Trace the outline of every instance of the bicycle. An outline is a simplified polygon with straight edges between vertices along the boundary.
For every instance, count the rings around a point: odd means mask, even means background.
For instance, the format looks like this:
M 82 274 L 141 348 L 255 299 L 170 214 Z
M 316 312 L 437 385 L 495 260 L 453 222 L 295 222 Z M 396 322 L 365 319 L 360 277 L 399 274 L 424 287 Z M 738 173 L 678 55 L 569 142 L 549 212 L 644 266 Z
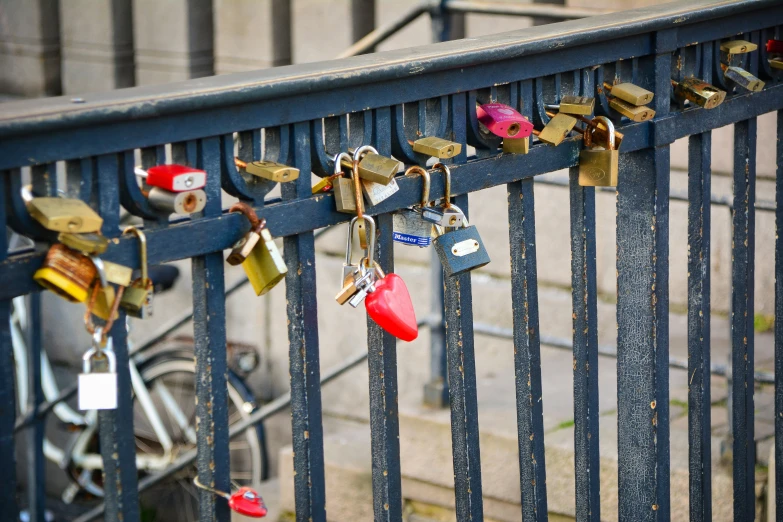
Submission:
M 195 366 L 192 343 L 175 342 L 167 346 L 155 346 L 134 353 L 129 340 L 130 370 L 133 397 L 134 429 L 138 452 L 136 462 L 140 477 L 162 471 L 182 453 L 196 446 L 195 415 Z M 98 445 L 96 411 L 78 412 L 62 401 L 51 409 L 56 417 L 75 432 L 66 448 L 59 447 L 45 437 L 43 447 L 44 456 L 67 472 L 70 483 L 61 494 L 63 503 L 72 504 L 82 492 L 87 501 L 91 497 L 103 498 L 101 481 L 103 464 Z M 248 485 L 255 486 L 268 477 L 267 461 L 263 423 L 247 429 L 243 437 L 232 442 L 229 448 L 231 463 L 231 479 L 237 486 Z M 198 498 L 192 480 L 197 474 L 194 466 L 185 470 L 141 495 L 140 502 L 142 506 L 176 510 L 178 518 L 185 516 L 188 520 L 196 518 Z M 29 391 L 26 377 L 29 363 L 25 333 L 30 325 L 24 296 L 13 299 L 11 330 L 17 390 L 17 404 L 22 408 L 26 405 Z M 230 369 L 228 374 L 229 426 L 247 417 L 256 409 L 253 397 L 239 374 L 252 370 L 245 357 L 236 369 Z M 41 377 L 43 396 L 51 402 L 61 394 L 47 353 L 41 350 Z M 169 290 L 179 276 L 178 268 L 171 266 L 151 267 L 150 274 L 159 293 Z

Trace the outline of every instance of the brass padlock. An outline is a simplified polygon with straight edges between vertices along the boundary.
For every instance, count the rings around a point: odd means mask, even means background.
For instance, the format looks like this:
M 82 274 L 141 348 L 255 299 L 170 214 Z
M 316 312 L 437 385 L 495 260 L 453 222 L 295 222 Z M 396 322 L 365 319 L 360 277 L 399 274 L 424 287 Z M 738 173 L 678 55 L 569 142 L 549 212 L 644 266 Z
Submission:
M 524 138 L 504 138 L 502 144 L 502 149 L 504 153 L 517 154 L 527 154 L 529 151 L 529 136 Z
M 333 189 L 335 181 L 334 181 L 336 176 L 328 176 L 330 177 L 323 178 L 317 183 L 312 188 L 312 194 L 317 194 L 327 192 Z
M 425 137 L 411 142 L 413 151 L 419 153 L 440 159 L 448 159 L 456 156 L 461 153 L 462 148 L 461 144 L 437 137 Z
M 564 114 L 558 113 L 551 119 L 538 135 L 538 139 L 543 142 L 556 146 L 560 144 L 568 135 L 577 123 L 576 118 Z
M 754 75 L 740 67 L 734 66 L 728 66 L 721 64 L 725 77 L 746 90 L 753 92 L 758 92 L 764 89 L 765 83 Z
M 114 288 L 107 280 L 104 262 L 98 256 L 91 256 L 91 259 L 96 269 L 98 276 L 89 292 L 88 298 L 89 302 L 87 313 L 92 314 L 106 321 L 110 319 L 111 314 L 116 296 Z
M 353 153 L 354 158 L 359 160 L 358 172 L 360 178 L 386 185 L 390 182 L 399 171 L 400 163 L 396 160 L 386 157 L 380 155 L 375 148 L 366 145 L 356 149 Z M 346 166 L 344 159 L 343 166 Z M 352 167 L 349 163 L 348 168 Z
M 653 118 L 655 114 L 655 111 L 645 106 L 636 106 L 616 98 L 611 98 L 609 101 L 609 106 L 614 110 L 635 122 L 642 122 Z
M 744 40 L 731 40 L 733 41 L 722 42 L 720 46 L 720 51 L 729 55 L 740 54 L 745 54 L 757 50 L 758 45 Z
M 90 206 L 78 199 L 54 197 L 36 197 L 27 203 L 27 209 L 30 215 L 46 229 L 59 232 L 84 233 L 99 232 L 104 221 Z
M 133 270 L 129 267 L 108 261 L 103 261 L 104 271 L 108 282 L 124 287 L 128 287 L 131 283 Z
M 674 96 L 681 101 L 689 101 L 706 109 L 711 109 L 720 105 L 725 100 L 726 92 L 698 78 L 691 77 L 683 80 L 679 83 L 672 81 L 674 88 Z
M 265 219 L 259 220 L 254 210 L 246 203 L 240 202 L 235 204 L 229 209 L 229 213 L 239 212 L 243 214 L 249 221 L 251 225 L 250 231 L 241 238 L 233 245 L 232 250 L 227 258 L 227 262 L 233 266 L 238 266 L 244 262 L 258 243 L 261 237 L 261 230 L 265 225 Z
M 617 186 L 619 169 L 619 152 L 616 148 L 614 137 L 614 126 L 610 120 L 602 115 L 593 119 L 602 121 L 608 131 L 608 140 L 602 148 L 595 147 L 592 140 L 594 127 L 588 125 L 584 134 L 584 148 L 580 153 L 578 180 L 579 186 Z
M 268 228 L 264 227 L 261 230 L 261 239 L 242 265 L 257 295 L 263 295 L 270 291 L 276 284 L 284 278 L 287 272 L 287 266 Z
M 89 289 L 96 275 L 96 269 L 90 258 L 61 244 L 54 244 L 50 248 L 41 267 L 35 273 L 33 277 L 38 284 L 71 302 L 82 302 L 86 301 Z
M 61 232 L 58 236 L 58 241 L 65 245 L 86 255 L 100 255 L 104 253 L 108 247 L 109 241 L 106 237 L 99 233 L 75 233 Z
M 614 85 L 604 82 L 604 88 L 608 91 L 616 98 L 636 106 L 646 105 L 652 101 L 654 97 L 654 93 L 631 83 L 622 83 Z
M 595 98 L 588 97 L 568 95 L 562 97 L 559 106 L 559 112 L 561 113 L 587 116 L 593 114 Z
M 126 288 L 121 300 L 120 304 L 126 311 L 130 315 L 134 317 L 144 319 L 152 316 L 153 283 L 148 274 L 147 244 L 145 233 L 136 227 L 130 226 L 123 231 L 123 235 L 132 234 L 138 238 L 140 243 L 140 266 L 141 276 L 133 282 Z
M 235 159 L 237 166 L 244 169 L 249 174 L 276 182 L 289 182 L 298 179 L 300 171 L 296 168 L 279 163 L 268 161 L 257 161 L 246 163 L 236 158 Z
M 769 59 L 768 62 L 770 67 L 774 69 L 783 70 L 783 57 L 781 58 Z
M 337 212 L 354 214 L 357 212 L 356 207 L 356 195 L 353 182 L 342 174 L 342 168 L 345 164 L 346 158 L 349 163 L 348 168 L 353 168 L 353 159 L 348 153 L 340 152 L 334 158 L 334 174 L 332 177 L 332 184 L 336 207 Z

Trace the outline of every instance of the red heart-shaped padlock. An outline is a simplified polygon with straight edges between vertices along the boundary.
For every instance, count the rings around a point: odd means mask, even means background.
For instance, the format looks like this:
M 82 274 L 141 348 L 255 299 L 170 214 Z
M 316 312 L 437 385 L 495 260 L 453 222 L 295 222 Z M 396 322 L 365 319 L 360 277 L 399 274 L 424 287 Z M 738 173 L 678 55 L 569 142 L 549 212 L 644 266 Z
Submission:
M 367 313 L 380 327 L 392 335 L 402 340 L 410 342 L 416 339 L 418 334 L 418 327 L 411 299 L 407 288 L 403 280 L 395 274 L 391 273 L 375 282 L 375 291 L 367 295 L 365 302 Z
M 249 487 L 242 487 L 230 496 L 229 503 L 229 507 L 234 511 L 247 516 L 257 518 L 265 517 L 267 514 L 267 509 L 263 500 L 259 494 Z

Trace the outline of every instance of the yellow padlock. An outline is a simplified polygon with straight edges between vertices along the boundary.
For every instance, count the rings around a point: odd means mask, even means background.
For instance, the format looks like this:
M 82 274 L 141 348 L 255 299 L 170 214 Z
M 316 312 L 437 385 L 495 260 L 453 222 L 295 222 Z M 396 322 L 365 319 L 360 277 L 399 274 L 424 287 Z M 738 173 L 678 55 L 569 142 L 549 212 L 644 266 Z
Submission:
M 35 273 L 33 277 L 38 284 L 71 302 L 83 302 L 87 299 L 90 286 L 96 276 L 96 268 L 90 258 L 71 249 L 61 244 L 55 244 L 50 248 L 42 265 Z

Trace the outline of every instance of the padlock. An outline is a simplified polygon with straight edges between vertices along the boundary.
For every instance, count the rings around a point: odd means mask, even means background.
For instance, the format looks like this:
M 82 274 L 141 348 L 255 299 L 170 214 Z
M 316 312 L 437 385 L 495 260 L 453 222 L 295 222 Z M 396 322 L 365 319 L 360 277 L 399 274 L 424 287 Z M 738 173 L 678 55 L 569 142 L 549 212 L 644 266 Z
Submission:
M 440 159 L 448 159 L 459 155 L 462 149 L 462 144 L 437 137 L 424 137 L 411 142 L 414 153 L 415 152 Z
M 58 232 L 89 233 L 100 231 L 104 220 L 88 205 L 79 199 L 55 197 L 36 197 L 27 203 L 27 209 L 30 215 L 46 229 Z
M 462 225 L 464 215 L 459 208 L 451 204 L 451 175 L 449 167 L 441 163 L 436 163 L 432 168 L 440 170 L 444 173 L 444 198 L 443 205 L 440 210 L 442 216 L 439 224 L 445 227 L 458 227 Z
M 481 105 L 476 109 L 478 121 L 482 124 L 492 133 L 502 138 L 521 138 L 530 136 L 533 130 L 533 125 L 527 118 L 522 115 L 512 107 L 501 103 L 490 103 Z
M 654 97 L 654 93 L 636 85 L 631 83 L 622 83 L 614 85 L 605 82 L 604 87 L 613 97 L 626 102 L 632 105 L 641 106 L 646 105 L 652 101 Z
M 429 246 L 431 242 L 431 222 L 426 221 L 422 218 L 422 214 L 416 208 L 426 208 L 430 201 L 430 187 L 431 183 L 429 172 L 425 169 L 419 166 L 412 166 L 405 171 L 405 177 L 412 177 L 416 174 L 420 175 L 422 179 L 422 196 L 418 206 L 411 208 L 401 209 L 393 215 L 393 241 L 407 245 L 423 247 Z
M 370 203 L 373 206 L 377 205 L 384 201 L 399 191 L 399 186 L 393 178 L 387 185 L 385 185 L 363 179 L 361 180 L 362 189 L 364 196 Z
M 466 218 L 462 222 L 462 226 L 449 231 L 444 231 L 444 227 L 435 224 L 436 236 L 433 241 L 433 245 L 442 265 L 446 276 L 453 277 L 489 264 L 490 259 L 476 227 L 469 224 Z
M 349 162 L 349 168 L 353 168 L 353 159 L 348 153 L 342 152 L 335 155 L 333 160 L 334 164 L 334 174 L 332 177 L 333 190 L 337 212 L 354 214 L 357 213 L 356 206 L 356 197 L 352 180 L 345 177 L 342 173 L 342 169 L 346 160 Z
M 202 484 L 197 477 L 194 477 L 193 484 L 197 487 L 219 496 L 227 500 L 229 508 L 242 515 L 255 518 L 261 518 L 267 515 L 268 511 L 262 498 L 256 491 L 249 487 L 242 487 L 232 494 L 230 494 Z
M 71 302 L 82 302 L 86 301 L 89 289 L 96 276 L 96 268 L 90 258 L 61 244 L 55 244 L 50 247 L 41 267 L 35 273 L 33 277 L 38 284 Z
M 103 261 L 104 271 L 108 282 L 124 287 L 130 286 L 132 279 L 133 271 L 130 267 L 107 261 Z
M 783 69 L 783 58 L 779 58 L 777 59 L 769 59 L 768 62 L 771 68 L 779 70 Z
M 614 126 L 610 120 L 602 115 L 593 119 L 602 121 L 608 130 L 608 140 L 603 148 L 594 147 L 593 138 L 593 127 L 586 128 L 584 136 L 584 148 L 580 153 L 578 181 L 580 186 L 617 186 L 619 167 L 619 152 L 616 148 L 614 137 Z
M 335 176 L 328 176 L 330 177 L 323 178 L 317 183 L 312 188 L 312 194 L 324 193 L 332 190 L 335 180 Z
M 78 377 L 78 402 L 80 410 L 104 410 L 117 408 L 118 398 L 116 357 L 114 353 L 110 338 L 103 344 L 103 329 L 98 327 L 93 334 L 93 345 L 83 356 L 83 371 Z M 100 357 L 105 357 L 107 361 L 107 372 L 97 372 L 93 370 L 93 362 Z
M 97 316 L 105 321 L 112 320 L 112 312 L 115 303 L 116 293 L 114 288 L 107 279 L 104 263 L 99 257 L 95 256 L 90 257 L 95 267 L 98 275 L 89 292 L 87 313 Z
M 722 42 L 720 46 L 720 59 L 721 63 L 729 66 L 740 65 L 742 55 L 758 50 L 758 45 L 744 40 L 731 40 L 733 41 Z
M 288 270 L 284 260 L 268 228 L 263 226 L 260 231 L 261 238 L 256 247 L 252 249 L 249 255 L 242 265 L 257 295 L 263 295 L 268 292 L 284 278 Z
M 132 226 L 127 228 L 123 231 L 123 235 L 132 234 L 136 236 L 139 240 L 140 246 L 140 277 L 134 281 L 126 288 L 121 300 L 120 304 L 130 316 L 143 319 L 150 318 L 153 314 L 152 303 L 154 291 L 152 281 L 148 275 L 148 264 L 146 235 L 138 228 Z
M 559 113 L 554 115 L 538 135 L 538 139 L 543 142 L 556 146 L 560 144 L 568 135 L 577 123 L 577 119 L 565 114 Z
M 783 40 L 769 39 L 766 44 L 766 52 L 773 54 L 783 54 Z
M 756 92 L 763 90 L 765 83 L 754 75 L 740 67 L 734 66 L 728 66 L 721 64 L 726 78 L 741 87 L 749 91 Z
M 683 79 L 680 83 L 672 82 L 674 89 L 674 97 L 681 101 L 689 101 L 706 109 L 711 109 L 720 105 L 725 100 L 726 92 L 702 80 L 692 77 Z
M 367 294 L 374 286 L 376 274 L 374 270 L 367 270 L 366 265 L 366 258 L 363 258 L 357 266 L 355 271 L 345 279 L 343 287 L 334 298 L 342 306 L 348 301 L 354 309 L 357 307 Z
M 261 238 L 261 231 L 264 227 L 266 223 L 265 219 L 259 220 L 255 212 L 249 205 L 240 202 L 234 205 L 229 209 L 229 213 L 238 212 L 242 213 L 251 223 L 251 229 L 233 245 L 232 250 L 227 258 L 227 262 L 233 266 L 238 266 L 244 262 L 258 243 Z
M 359 161 L 358 168 L 358 174 L 361 179 L 370 181 L 386 185 L 390 183 L 399 170 L 400 162 L 394 159 L 380 155 L 376 149 L 370 146 L 366 145 L 358 148 L 353 152 L 353 157 Z M 341 158 L 342 166 L 346 166 L 346 161 Z M 352 159 L 347 165 L 351 169 Z
M 151 167 L 146 171 L 138 167 L 135 170 L 136 175 L 143 178 L 148 186 L 155 187 L 172 192 L 182 192 L 195 190 L 203 188 L 206 184 L 206 171 L 179 164 L 166 164 Z
M 268 161 L 254 161 L 247 164 L 235 157 L 235 161 L 238 167 L 242 168 L 249 174 L 276 182 L 284 183 L 298 179 L 300 171 L 296 168 L 279 163 Z
M 504 138 L 502 144 L 502 149 L 504 153 L 517 154 L 527 154 L 529 151 L 529 136 L 524 138 Z
M 609 107 L 635 122 L 642 122 L 653 118 L 655 114 L 655 111 L 645 106 L 636 106 L 616 98 L 611 98 L 609 101 Z
M 558 109 L 560 113 L 578 115 L 588 116 L 593 113 L 595 100 L 591 97 L 567 95 L 562 97 Z
M 335 298 L 340 304 L 344 304 L 353 294 L 345 294 L 347 286 L 351 284 L 355 274 L 359 269 L 359 265 L 352 262 L 354 229 L 360 219 L 357 215 L 350 222 L 348 228 L 348 234 L 346 244 L 346 255 L 342 270 L 341 279 L 341 288 Z M 364 221 L 367 231 L 368 243 L 365 252 L 364 259 L 373 259 L 374 254 L 376 231 L 375 223 L 372 217 L 364 215 L 360 218 Z
M 61 232 L 58 236 L 58 241 L 68 247 L 78 251 L 86 255 L 101 255 L 108 249 L 109 239 L 98 232 L 90 233 L 77 233 Z
M 151 206 L 161 211 L 171 214 L 187 215 L 199 212 L 203 210 L 206 204 L 207 199 L 206 192 L 200 189 L 181 192 L 173 192 L 157 187 L 152 187 L 147 194 L 148 201 Z
M 421 214 L 421 219 L 431 224 L 441 224 L 444 218 L 443 213 L 439 208 L 435 207 L 431 207 L 427 207 L 415 208 L 415 211 Z

